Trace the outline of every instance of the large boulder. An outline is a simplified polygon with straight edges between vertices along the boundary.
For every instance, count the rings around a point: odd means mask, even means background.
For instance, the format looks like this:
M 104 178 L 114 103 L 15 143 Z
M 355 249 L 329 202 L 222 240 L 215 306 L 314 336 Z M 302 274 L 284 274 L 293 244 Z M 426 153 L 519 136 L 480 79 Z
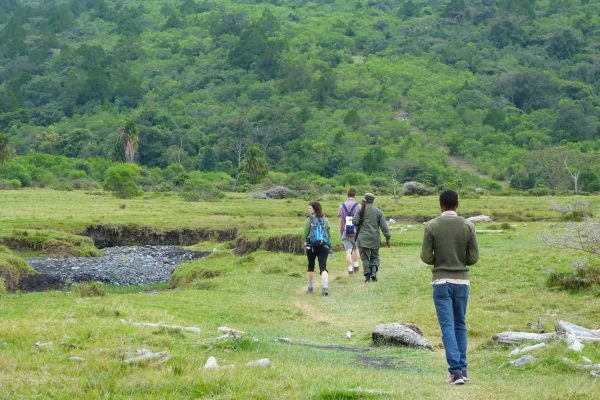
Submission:
M 433 346 L 423 335 L 421 330 L 416 325 L 405 323 L 391 323 L 389 324 L 380 324 L 376 326 L 372 332 L 372 341 L 376 344 L 404 346 L 414 348 L 425 348 L 433 351 Z
M 284 186 L 275 186 L 266 191 L 266 197 L 272 199 L 282 199 L 290 197 L 292 195 L 292 191 L 288 188 Z
M 429 188 L 425 185 L 419 182 L 414 181 L 410 181 L 403 184 L 403 191 L 404 195 L 429 195 L 433 193 L 432 189 Z

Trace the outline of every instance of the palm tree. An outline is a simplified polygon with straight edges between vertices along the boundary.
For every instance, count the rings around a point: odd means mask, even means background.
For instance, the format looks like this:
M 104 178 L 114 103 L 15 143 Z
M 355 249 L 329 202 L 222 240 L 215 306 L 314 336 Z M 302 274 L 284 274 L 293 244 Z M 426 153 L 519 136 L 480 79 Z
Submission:
M 134 163 L 135 150 L 137 149 L 139 141 L 137 127 L 133 119 L 129 119 L 125 124 L 120 133 L 120 137 L 123 145 L 125 157 L 125 161 L 129 163 Z
M 4 165 L 14 154 L 15 153 L 14 149 L 9 143 L 9 139 L 7 134 L 1 133 L 0 134 L 0 166 Z
M 268 174 L 268 164 L 264 153 L 261 148 L 255 145 L 249 148 L 244 159 L 242 161 L 240 165 L 240 172 L 247 174 L 249 181 L 253 184 L 257 183 L 264 177 Z

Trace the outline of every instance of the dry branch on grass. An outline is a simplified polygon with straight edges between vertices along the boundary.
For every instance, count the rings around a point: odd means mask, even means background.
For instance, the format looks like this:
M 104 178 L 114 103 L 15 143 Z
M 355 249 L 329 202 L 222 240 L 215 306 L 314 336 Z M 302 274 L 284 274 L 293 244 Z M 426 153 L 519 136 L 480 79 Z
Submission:
M 567 224 L 564 228 L 559 231 L 546 234 L 543 238 L 546 244 L 555 247 L 576 250 L 600 256 L 600 220 L 588 218 L 579 223 L 572 222 Z

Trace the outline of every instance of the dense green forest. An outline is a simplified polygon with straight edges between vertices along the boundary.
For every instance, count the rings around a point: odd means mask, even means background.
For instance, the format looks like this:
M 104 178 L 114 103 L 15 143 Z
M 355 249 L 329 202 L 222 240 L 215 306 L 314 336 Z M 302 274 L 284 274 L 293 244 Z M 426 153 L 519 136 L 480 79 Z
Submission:
M 269 1 L 189 0 L 1 0 L 0 5 L 0 177 L 11 186 L 51 186 L 68 178 L 70 186 L 85 187 L 87 182 L 102 182 L 111 164 L 152 185 L 182 185 L 193 176 L 233 177 L 233 188 L 260 182 L 269 169 L 268 181 L 292 186 L 312 182 L 385 188 L 392 182 L 418 181 L 430 186 L 482 187 L 489 190 L 600 191 L 600 2 L 591 0 L 273 0 Z M 132 160 L 142 168 L 113 163 Z

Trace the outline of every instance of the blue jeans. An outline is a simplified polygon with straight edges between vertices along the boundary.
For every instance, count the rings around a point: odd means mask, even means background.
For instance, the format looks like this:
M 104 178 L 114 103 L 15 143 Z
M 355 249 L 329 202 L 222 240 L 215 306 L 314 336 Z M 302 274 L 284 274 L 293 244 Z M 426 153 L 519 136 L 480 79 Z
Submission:
M 447 362 L 449 366 L 448 371 L 451 373 L 459 373 L 463 370 L 467 370 L 467 332 L 465 319 L 468 300 L 469 289 L 469 285 L 464 285 L 447 283 L 445 284 L 433 285 L 433 298 L 436 311 L 442 334 L 442 340 L 444 345 Z

